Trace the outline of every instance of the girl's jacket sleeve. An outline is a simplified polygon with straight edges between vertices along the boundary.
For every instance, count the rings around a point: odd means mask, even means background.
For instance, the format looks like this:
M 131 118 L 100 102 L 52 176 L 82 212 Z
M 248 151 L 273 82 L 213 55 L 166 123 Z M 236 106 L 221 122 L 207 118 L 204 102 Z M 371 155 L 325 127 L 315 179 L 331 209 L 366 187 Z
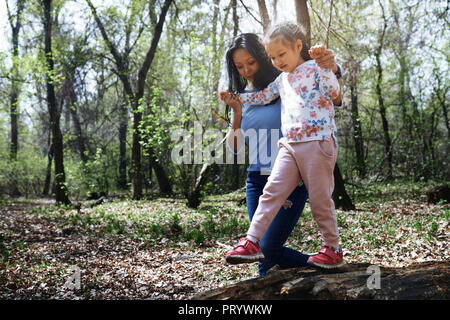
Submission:
M 339 95 L 340 90 L 340 86 L 338 80 L 332 70 L 328 68 L 323 69 L 317 66 L 318 71 L 316 74 L 316 80 L 319 84 L 319 88 L 321 95 L 328 99 L 332 100 L 336 99 Z
M 280 93 L 279 94 L 278 78 L 272 82 L 264 89 L 260 91 L 245 93 L 240 93 L 239 98 L 240 102 L 245 104 L 256 105 L 263 105 L 268 104 L 278 97 L 279 97 Z

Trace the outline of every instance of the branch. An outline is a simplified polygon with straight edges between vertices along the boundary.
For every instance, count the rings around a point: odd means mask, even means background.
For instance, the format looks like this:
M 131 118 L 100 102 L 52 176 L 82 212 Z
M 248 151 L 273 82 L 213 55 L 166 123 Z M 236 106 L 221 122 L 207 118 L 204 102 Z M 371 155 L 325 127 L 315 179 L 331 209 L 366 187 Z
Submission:
M 129 80 L 127 76 L 128 72 L 126 65 L 122 56 L 109 38 L 107 34 L 103 24 L 98 15 L 96 9 L 92 4 L 91 0 L 86 0 L 90 8 L 96 22 L 99 28 L 103 38 L 107 45 L 110 51 L 114 58 L 116 65 L 118 69 L 118 74 L 124 85 L 124 89 L 128 95 L 133 96 L 133 91 Z
M 266 32 L 268 27 L 269 27 L 271 22 L 269 16 L 265 2 L 265 0 L 257 0 L 258 4 L 260 15 L 263 21 L 263 25 L 264 33 Z
M 326 45 L 327 49 L 329 47 L 328 43 L 329 37 L 329 32 L 331 25 L 332 16 L 333 6 L 333 0 L 331 0 L 330 5 L 330 12 L 328 24 L 327 28 L 326 37 Z
M 154 34 L 150 47 L 147 53 L 146 57 L 140 70 L 138 75 L 137 92 L 136 97 L 138 99 L 142 97 L 144 92 L 144 87 L 147 74 L 153 60 L 160 37 L 161 37 L 164 21 L 169 8 L 173 0 L 165 0 L 163 7 L 162 7 L 158 22 L 155 27 Z
M 240 2 L 244 8 L 256 22 L 258 22 L 264 29 L 264 25 L 263 22 L 262 22 L 254 16 L 247 6 L 244 4 L 242 0 L 240 0 Z
M 14 28 L 13 23 L 13 18 L 11 14 L 11 12 L 9 8 L 9 5 L 8 0 L 5 0 L 7 11 L 8 20 L 9 20 L 12 30 Z
M 346 45 L 349 46 L 349 44 L 348 40 L 343 37 L 333 30 L 331 28 L 330 33 L 331 34 L 333 34 L 336 38 L 337 40 Z M 326 24 L 322 19 L 319 13 L 316 11 L 312 5 L 310 7 L 312 11 L 316 16 L 321 24 L 322 24 L 325 28 Z

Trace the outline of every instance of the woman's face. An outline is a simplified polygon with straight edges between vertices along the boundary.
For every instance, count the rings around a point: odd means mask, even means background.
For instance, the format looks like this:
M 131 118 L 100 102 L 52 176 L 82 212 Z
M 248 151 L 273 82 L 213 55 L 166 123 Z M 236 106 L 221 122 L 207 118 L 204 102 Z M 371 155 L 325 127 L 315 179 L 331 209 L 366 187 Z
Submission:
M 232 55 L 233 61 L 240 75 L 250 82 L 253 82 L 255 74 L 260 68 L 259 64 L 255 58 L 245 49 L 240 48 L 235 50 Z

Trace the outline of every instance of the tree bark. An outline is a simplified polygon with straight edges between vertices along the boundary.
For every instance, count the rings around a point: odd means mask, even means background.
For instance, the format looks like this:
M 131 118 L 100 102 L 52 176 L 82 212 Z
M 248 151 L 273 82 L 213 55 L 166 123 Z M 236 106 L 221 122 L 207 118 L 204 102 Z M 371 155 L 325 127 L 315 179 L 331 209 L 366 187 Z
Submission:
M 53 144 L 51 144 L 51 133 L 49 132 L 48 142 L 49 148 L 47 156 L 48 161 L 47 166 L 46 177 L 42 194 L 44 196 L 48 196 L 50 188 L 51 176 L 51 172 L 53 156 L 54 151 L 53 150 Z
M 239 18 L 237 14 L 237 0 L 231 0 L 232 2 L 232 8 L 233 26 L 233 39 L 237 37 L 239 28 Z
M 81 125 L 79 117 L 77 111 L 77 98 L 74 87 L 74 82 L 75 80 L 73 75 L 72 79 L 69 79 L 70 83 L 69 94 L 69 98 L 70 104 L 69 106 L 71 118 L 72 118 L 74 125 L 76 139 L 78 150 L 80 154 L 80 157 L 83 163 L 86 163 L 88 159 L 86 152 L 85 139 L 83 134 Z
M 376 63 L 376 67 L 378 75 L 376 83 L 376 91 L 378 99 L 380 116 L 381 116 L 383 129 L 385 149 L 387 162 L 388 166 L 388 171 L 387 178 L 391 179 L 393 174 L 392 165 L 392 146 L 391 139 L 389 131 L 389 126 L 386 115 L 386 108 L 385 106 L 381 88 L 383 75 L 383 70 L 381 64 L 381 55 L 384 43 L 384 38 L 387 25 L 386 19 L 384 15 L 384 9 L 380 1 L 380 5 L 383 13 L 383 22 L 384 20 L 383 28 L 380 34 L 379 45 L 375 52 Z
M 70 204 L 67 188 L 65 182 L 65 175 L 63 157 L 63 143 L 62 134 L 60 128 L 60 113 L 58 109 L 54 87 L 54 62 L 53 60 L 51 43 L 52 31 L 51 7 L 52 1 L 50 0 L 44 0 L 44 21 L 45 41 L 46 73 L 47 99 L 48 107 L 50 118 L 50 123 L 52 135 L 52 142 L 54 149 L 55 182 L 55 195 L 57 203 Z
M 356 300 L 360 299 L 369 300 L 446 299 L 450 299 L 450 266 L 448 261 L 442 262 L 431 262 L 416 264 L 403 268 L 379 267 L 367 264 L 348 264 L 339 269 L 323 270 L 308 268 L 289 269 L 272 272 L 263 277 L 247 280 L 235 284 L 201 293 L 193 297 L 193 300 L 298 300 Z
M 311 45 L 311 35 L 310 18 L 307 4 L 307 0 L 295 0 L 297 23 L 302 27 L 306 40 L 308 47 L 312 46 Z
M 398 30 L 399 34 L 395 41 L 397 41 L 398 47 L 398 51 L 394 52 L 399 64 L 400 69 L 398 73 L 399 77 L 399 98 L 402 115 L 402 125 L 406 130 L 406 134 L 411 134 L 413 131 L 413 119 L 408 113 L 408 104 L 411 99 L 411 90 L 409 86 L 409 74 L 410 68 L 407 61 L 407 54 L 414 27 L 417 21 L 410 10 L 414 10 L 411 8 L 405 8 L 409 12 L 409 16 L 402 19 L 399 15 L 399 10 L 402 10 L 391 4 L 392 15 L 395 28 Z M 379 4 L 382 9 L 384 22 L 386 25 L 386 18 L 384 14 L 384 9 L 381 2 L 379 0 Z M 405 140 L 408 144 L 409 139 Z M 402 23 L 406 23 L 406 27 Z
M 447 135 L 448 139 L 447 143 L 450 143 L 450 123 L 447 108 L 448 110 L 448 103 L 447 105 L 444 101 L 446 100 L 442 99 L 444 100 L 440 100 L 440 103 L 444 117 L 445 127 L 446 125 L 447 131 Z
M 163 167 L 157 160 L 153 152 L 149 152 L 149 157 L 150 163 L 155 173 L 156 178 L 157 178 L 160 191 L 163 195 L 171 195 L 172 193 L 172 184 L 169 179 Z
M 17 8 L 15 16 L 12 15 L 9 9 L 8 1 L 6 1 L 8 16 L 12 32 L 12 73 L 11 71 L 12 80 L 10 98 L 10 108 L 11 130 L 10 158 L 14 161 L 17 160 L 18 142 L 18 106 L 19 102 L 18 99 L 20 90 L 20 86 L 18 82 L 19 74 L 19 35 L 22 24 L 21 18 L 25 2 L 24 0 L 17 0 Z
M 19 78 L 19 35 L 22 24 L 21 23 L 21 18 L 24 7 L 24 0 L 17 0 L 17 8 L 15 16 L 12 15 L 9 9 L 8 1 L 6 1 L 8 16 L 12 32 L 12 65 L 11 76 L 10 107 L 10 121 L 11 131 L 10 154 L 10 158 L 13 162 L 17 161 L 18 143 L 18 130 L 19 108 L 19 100 L 20 86 L 18 78 Z M 14 186 L 10 192 L 12 196 L 21 196 L 18 186 L 17 179 L 13 178 L 14 180 L 12 184 Z
M 218 166 L 213 162 L 205 162 L 203 165 L 194 185 L 194 186 L 187 194 L 188 206 L 192 208 L 197 208 L 201 201 L 201 190 L 203 186 L 211 174 Z M 214 154 L 218 153 L 223 146 L 223 144 L 226 139 L 225 136 L 220 142 L 214 149 Z M 233 172 L 234 174 L 234 169 Z
M 196 182 L 194 186 L 187 195 L 186 197 L 187 199 L 187 203 L 188 207 L 193 208 L 197 208 L 200 204 L 202 199 L 201 192 L 203 186 L 208 179 L 211 174 L 214 170 L 214 168 L 218 165 L 209 163 L 205 163 L 202 167 L 202 168 L 196 180 Z
M 334 181 L 335 185 L 332 197 L 335 204 L 336 209 L 340 208 L 345 211 L 354 210 L 355 210 L 355 207 L 351 199 L 346 191 L 344 181 L 341 174 L 338 164 L 336 163 L 333 174 L 334 174 Z
M 364 158 L 364 145 L 362 133 L 362 125 L 360 119 L 359 120 L 358 99 L 356 81 L 350 83 L 351 101 L 351 109 L 353 129 L 353 136 L 355 145 L 356 161 L 358 172 L 361 178 L 365 177 L 366 173 L 366 168 Z
M 262 20 L 263 28 L 264 33 L 266 33 L 271 23 L 268 12 L 265 2 L 265 0 L 257 0 L 260 16 Z
M 118 187 L 123 190 L 127 190 L 127 172 L 126 143 L 126 139 L 128 124 L 128 119 L 127 106 L 125 102 L 121 107 L 121 118 L 118 131 L 119 131 L 119 146 L 120 150 L 119 165 L 119 174 Z

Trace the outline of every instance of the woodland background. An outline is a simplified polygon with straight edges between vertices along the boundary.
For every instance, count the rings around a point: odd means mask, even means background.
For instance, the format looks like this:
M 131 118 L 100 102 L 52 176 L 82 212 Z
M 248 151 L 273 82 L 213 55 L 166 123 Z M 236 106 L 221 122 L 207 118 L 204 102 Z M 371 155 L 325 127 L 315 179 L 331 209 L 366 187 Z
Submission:
M 218 252 L 236 239 L 247 227 L 244 190 L 247 165 L 176 164 L 171 159 L 171 151 L 177 142 L 170 139 L 172 131 L 183 127 L 193 133 L 195 120 L 201 123 L 203 132 L 211 128 L 227 132 L 227 126 L 210 112 L 212 108 L 225 117 L 225 106 L 218 100 L 218 90 L 228 87 L 223 55 L 236 35 L 243 32 L 263 33 L 269 24 L 285 20 L 297 21 L 309 30 L 311 44 L 325 43 L 332 50 L 343 71 L 343 104 L 336 112 L 339 143 L 339 187 L 350 200 L 352 211 L 338 211 L 338 222 L 348 248 L 347 261 L 359 261 L 361 255 L 374 263 L 398 266 L 429 259 L 446 260 L 450 209 L 443 201 L 433 205 L 424 204 L 426 188 L 447 183 L 450 179 L 449 58 L 449 5 L 448 1 L 366 0 L 307 1 L 301 0 L 209 0 L 52 1 L 0 0 L 0 203 L 2 214 L 0 229 L 0 280 L 3 297 L 78 297 L 93 298 L 141 297 L 184 298 L 198 290 L 250 275 L 256 276 L 256 268 L 230 269 L 223 275 Z M 319 246 L 308 205 L 290 246 L 315 251 Z M 86 267 L 84 287 L 75 294 L 59 290 L 72 264 Z M 134 277 L 126 269 L 141 259 L 167 269 L 149 277 L 147 269 L 134 269 Z M 197 270 L 187 278 L 179 277 L 164 283 L 185 261 Z M 100 278 L 96 270 L 114 270 L 114 278 Z M 195 255 L 204 257 L 202 269 L 189 260 Z M 138 278 L 150 283 L 143 292 L 136 282 Z M 85 202 L 102 196 L 106 204 Z M 198 274 L 207 265 L 215 271 Z M 84 259 L 93 255 L 99 258 L 95 263 Z M 129 259 L 126 266 L 119 266 L 124 256 Z M 204 147 L 214 140 L 203 139 Z
M 0 195 L 54 195 L 62 202 L 85 197 L 89 192 L 128 192 L 135 200 L 154 192 L 166 194 L 187 194 L 198 176 L 202 165 L 177 165 L 170 160 L 170 153 L 176 142 L 170 139 L 170 133 L 177 128 L 193 129 L 193 121 L 201 121 L 203 129 L 219 128 L 226 132 L 226 126 L 210 113 L 211 107 L 224 116 L 224 106 L 217 97 L 218 89 L 227 87 L 223 56 L 234 35 L 243 32 L 261 33 L 269 21 L 296 20 L 295 1 L 131 1 L 53 1 L 47 13 L 43 2 L 13 1 L 2 2 L 3 48 L 0 55 Z M 448 180 L 450 175 L 449 154 L 450 127 L 449 110 L 449 39 L 448 3 L 444 1 L 316 1 L 308 2 L 312 44 L 325 43 L 332 49 L 343 70 L 343 105 L 337 113 L 340 149 L 338 163 L 345 181 L 356 183 L 361 179 L 372 182 L 396 179 L 419 180 Z M 246 165 L 219 165 L 201 191 L 208 194 L 234 190 L 244 185 Z M 268 16 L 260 15 L 258 4 L 263 4 Z M 45 22 L 51 29 L 51 37 L 44 29 Z

